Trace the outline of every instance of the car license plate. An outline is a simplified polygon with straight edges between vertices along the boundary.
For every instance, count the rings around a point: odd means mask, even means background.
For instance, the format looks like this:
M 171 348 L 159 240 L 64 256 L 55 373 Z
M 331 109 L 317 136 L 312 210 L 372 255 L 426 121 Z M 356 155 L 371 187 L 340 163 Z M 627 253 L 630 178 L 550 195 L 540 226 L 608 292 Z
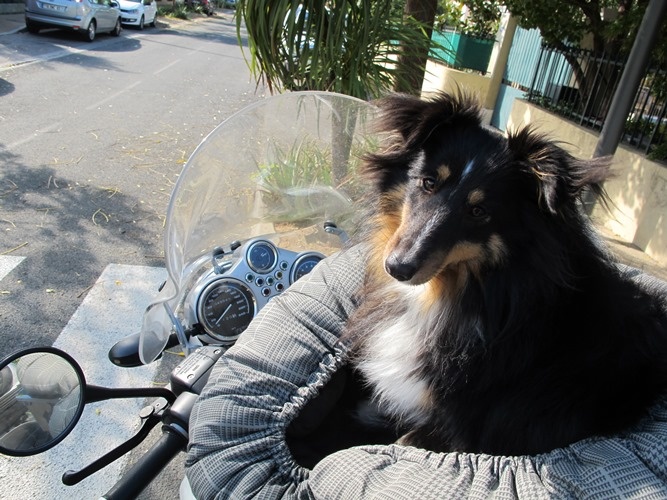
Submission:
M 64 7 L 46 3 L 43 3 L 42 6 L 44 9 L 58 11 L 60 12 L 64 10 Z

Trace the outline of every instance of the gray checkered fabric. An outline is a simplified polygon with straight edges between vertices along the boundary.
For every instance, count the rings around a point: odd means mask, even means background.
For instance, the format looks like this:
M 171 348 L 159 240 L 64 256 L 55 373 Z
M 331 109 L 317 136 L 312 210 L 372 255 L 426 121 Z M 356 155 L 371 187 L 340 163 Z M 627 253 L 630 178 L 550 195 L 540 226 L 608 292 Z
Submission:
M 436 453 L 399 445 L 358 447 L 342 450 L 326 457 L 310 471 L 295 464 L 285 441 L 285 430 L 306 403 L 314 397 L 346 359 L 346 354 L 336 342 L 354 305 L 351 295 L 361 283 L 363 255 L 358 247 L 324 260 L 308 277 L 294 284 L 288 291 L 268 304 L 230 350 L 220 359 L 193 410 L 190 423 L 190 441 L 186 466 L 189 481 L 196 498 L 384 499 L 513 498 L 667 498 L 667 399 L 655 406 L 647 417 L 633 429 L 613 438 L 592 438 L 546 454 L 531 457 L 504 457 L 462 453 Z M 636 278 L 651 284 L 651 279 L 641 275 Z

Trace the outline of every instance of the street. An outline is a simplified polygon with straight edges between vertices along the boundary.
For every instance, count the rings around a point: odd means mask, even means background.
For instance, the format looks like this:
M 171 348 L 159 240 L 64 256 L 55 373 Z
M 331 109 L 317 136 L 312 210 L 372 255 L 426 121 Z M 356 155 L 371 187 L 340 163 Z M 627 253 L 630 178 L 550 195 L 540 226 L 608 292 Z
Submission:
M 66 32 L 18 33 L 16 46 L 35 37 L 41 41 L 54 37 L 56 44 L 68 46 L 58 57 L 0 70 L 1 103 L 0 110 L 0 158 L 4 167 L 0 173 L 0 255 L 25 258 L 1 283 L 0 316 L 4 329 L 0 357 L 22 347 L 45 343 L 51 345 L 108 263 L 154 266 L 164 266 L 162 237 L 168 198 L 182 166 L 201 140 L 221 121 L 259 97 L 237 42 L 234 23 L 229 13 L 211 18 L 179 24 L 177 29 L 124 30 L 120 38 L 102 36 L 91 45 Z M 75 45 L 82 51 L 70 53 Z
M 238 43 L 232 11 L 219 11 L 216 16 L 185 21 L 160 20 L 157 27 L 139 31 L 126 28 L 118 38 L 103 35 L 90 44 L 67 32 L 43 31 L 37 36 L 24 32 L 3 36 L 1 50 L 0 87 L 0 317 L 3 327 L 0 358 L 22 348 L 52 344 L 66 351 L 81 363 L 89 383 L 110 386 L 139 386 L 165 382 L 166 372 L 158 366 L 129 369 L 114 368 L 105 356 L 114 341 L 139 330 L 142 312 L 164 277 L 163 233 L 169 195 L 186 160 L 202 139 L 227 117 L 264 95 L 251 77 Z M 107 491 L 126 465 L 124 460 L 71 488 L 56 484 L 63 470 L 80 468 L 134 433 L 143 401 L 122 401 L 86 409 L 80 428 L 50 453 L 30 459 L 0 457 L 0 498 L 95 498 Z M 182 474 L 182 455 L 141 498 L 176 498 Z

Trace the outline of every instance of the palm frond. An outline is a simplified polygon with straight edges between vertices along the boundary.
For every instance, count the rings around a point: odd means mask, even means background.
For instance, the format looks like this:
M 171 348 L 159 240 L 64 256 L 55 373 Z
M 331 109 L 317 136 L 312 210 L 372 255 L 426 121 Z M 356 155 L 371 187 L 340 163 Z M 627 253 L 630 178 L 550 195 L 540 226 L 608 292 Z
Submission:
M 431 46 L 431 42 L 424 27 L 415 22 L 406 22 L 401 13 L 396 11 L 393 0 L 333 0 L 325 3 L 320 0 L 240 0 L 237 6 L 237 28 L 239 36 L 244 25 L 248 33 L 249 53 L 249 67 L 258 82 L 265 81 L 270 91 L 293 90 L 320 90 L 333 91 L 365 99 L 374 98 L 392 89 L 405 70 L 397 71 L 396 61 L 406 46 L 415 51 Z

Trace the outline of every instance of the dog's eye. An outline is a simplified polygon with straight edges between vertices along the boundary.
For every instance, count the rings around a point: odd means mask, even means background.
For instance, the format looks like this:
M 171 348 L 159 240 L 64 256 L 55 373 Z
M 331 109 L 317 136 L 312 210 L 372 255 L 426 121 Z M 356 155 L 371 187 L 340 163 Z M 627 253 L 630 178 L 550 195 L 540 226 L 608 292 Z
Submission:
M 486 211 L 483 207 L 479 206 L 476 205 L 469 208 L 469 214 L 473 217 L 478 218 L 486 215 Z
M 425 177 L 420 179 L 420 185 L 423 190 L 428 193 L 432 193 L 435 191 L 436 187 L 437 184 L 435 179 L 429 177 Z

